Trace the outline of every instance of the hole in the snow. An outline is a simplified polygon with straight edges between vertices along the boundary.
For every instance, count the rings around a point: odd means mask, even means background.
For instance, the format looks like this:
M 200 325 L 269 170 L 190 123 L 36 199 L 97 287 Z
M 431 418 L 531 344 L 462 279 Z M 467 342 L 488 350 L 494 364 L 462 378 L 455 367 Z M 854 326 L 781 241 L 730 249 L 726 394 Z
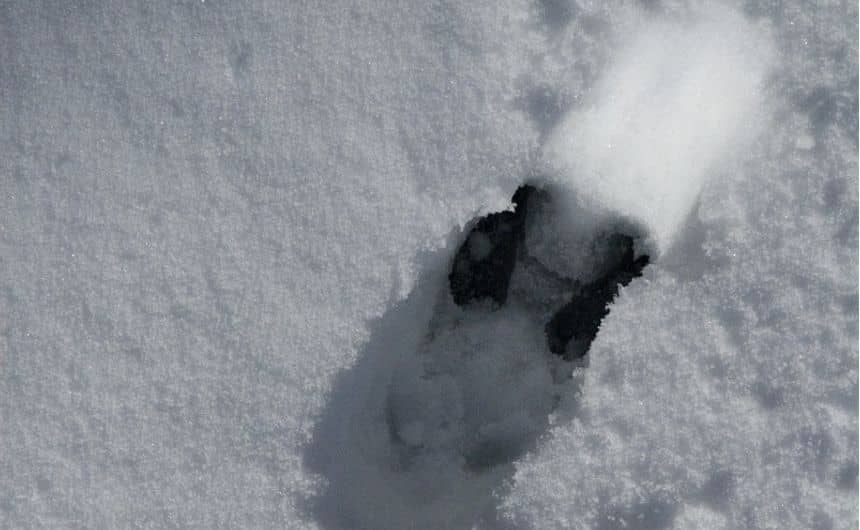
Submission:
M 449 277 L 450 290 L 455 303 L 461 306 L 467 306 L 477 301 L 488 299 L 497 307 L 505 304 L 516 267 L 523 267 L 532 284 L 553 284 L 548 288 L 556 293 L 546 293 L 547 303 L 570 291 L 565 304 L 556 310 L 545 326 L 547 345 L 550 351 L 569 360 L 585 356 L 621 286 L 625 286 L 640 275 L 649 262 L 649 256 L 644 254 L 637 256 L 635 250 L 636 235 L 625 232 L 618 228 L 597 231 L 586 246 L 582 246 L 581 262 L 591 262 L 591 272 L 581 278 L 567 278 L 529 252 L 527 232 L 534 223 L 531 218 L 540 214 L 529 214 L 529 208 L 539 209 L 551 200 L 547 193 L 529 185 L 519 187 L 512 200 L 515 210 L 491 214 L 478 220 L 456 254 Z M 537 227 L 538 232 L 545 227 Z
M 535 447 L 554 413 L 557 418 L 575 415 L 581 380 L 573 365 L 551 352 L 571 354 L 570 342 L 586 349 L 618 288 L 638 275 L 648 258 L 636 255 L 637 229 L 623 220 L 599 218 L 567 199 L 557 199 L 547 191 L 527 184 L 516 191 L 511 209 L 474 220 L 465 233 L 451 233 L 449 248 L 415 257 L 423 270 L 408 298 L 394 305 L 385 315 L 370 324 L 371 335 L 354 368 L 339 376 L 306 454 L 308 466 L 326 479 L 327 486 L 308 506 L 312 518 L 325 528 L 500 528 L 496 511 L 498 495 L 514 472 L 513 462 Z
M 516 263 L 517 253 L 524 239 L 527 202 L 529 196 L 535 192 L 535 187 L 523 186 L 517 190 L 512 200 L 516 210 L 493 213 L 479 219 L 467 238 L 457 251 L 449 278 L 451 293 L 456 304 L 462 306 L 476 300 L 488 298 L 500 305 L 506 302 L 511 277 Z
M 620 234 L 612 234 L 608 239 L 609 258 L 608 265 L 603 274 L 595 280 L 580 287 L 568 303 L 557 312 L 546 326 L 548 345 L 551 351 L 568 359 L 579 358 L 586 354 L 599 329 L 601 321 L 609 312 L 609 307 L 618 293 L 620 286 L 626 286 L 633 279 L 642 275 L 642 271 L 649 261 L 649 255 L 634 257 L 634 240 L 631 236 Z

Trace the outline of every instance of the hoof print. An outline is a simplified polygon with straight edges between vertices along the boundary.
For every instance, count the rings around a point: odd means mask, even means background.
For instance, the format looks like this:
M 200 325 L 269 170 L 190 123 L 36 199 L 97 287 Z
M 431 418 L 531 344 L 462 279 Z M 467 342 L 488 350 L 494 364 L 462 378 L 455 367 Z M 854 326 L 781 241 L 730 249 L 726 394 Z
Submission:
M 586 353 L 621 286 L 640 275 L 649 257 L 636 255 L 637 231 L 621 219 L 594 219 L 572 202 L 560 200 L 537 186 L 523 185 L 511 198 L 515 208 L 473 220 L 459 247 L 439 250 L 450 259 L 450 270 L 431 269 L 420 277 L 411 293 L 372 324 L 371 335 L 355 366 L 340 376 L 306 454 L 308 466 L 326 477 L 329 485 L 310 505 L 324 526 L 331 529 L 372 528 L 494 528 L 498 520 L 496 492 L 512 479 L 515 461 L 534 448 L 554 417 L 575 411 L 583 379 L 572 376 L 572 360 Z
M 599 329 L 601 321 L 609 312 L 610 305 L 621 288 L 640 275 L 649 262 L 649 255 L 635 256 L 635 237 L 624 233 L 614 231 L 605 236 L 595 238 L 594 243 L 601 248 L 602 263 L 596 277 L 583 284 L 576 279 L 561 277 L 529 253 L 527 248 L 528 212 L 528 201 L 549 201 L 547 194 L 527 184 L 519 188 L 513 196 L 514 210 L 490 214 L 478 220 L 455 255 L 449 277 L 450 291 L 455 304 L 465 307 L 474 302 L 490 299 L 497 309 L 506 303 L 513 273 L 518 265 L 531 270 L 530 274 L 540 273 L 558 286 L 559 291 L 573 286 L 573 294 L 565 304 L 553 314 L 544 329 L 549 350 L 567 360 L 581 358 L 586 354 Z
M 632 237 L 615 233 L 609 239 L 610 256 L 607 271 L 596 280 L 580 287 L 568 303 L 556 312 L 545 328 L 549 350 L 569 360 L 580 358 L 587 353 L 591 343 L 597 335 L 602 320 L 609 312 L 609 306 L 617 295 L 620 287 L 628 285 L 633 279 L 642 275 L 642 271 L 649 262 L 649 255 L 643 255 L 634 259 L 634 241 Z
M 495 213 L 479 219 L 466 240 L 457 251 L 449 278 L 450 290 L 456 304 L 462 306 L 475 301 L 489 298 L 499 305 L 506 303 L 511 276 L 515 266 L 518 248 L 523 242 L 525 230 L 526 206 L 528 198 L 536 189 L 530 186 L 523 186 L 518 189 L 513 198 L 513 202 L 516 206 L 515 210 Z

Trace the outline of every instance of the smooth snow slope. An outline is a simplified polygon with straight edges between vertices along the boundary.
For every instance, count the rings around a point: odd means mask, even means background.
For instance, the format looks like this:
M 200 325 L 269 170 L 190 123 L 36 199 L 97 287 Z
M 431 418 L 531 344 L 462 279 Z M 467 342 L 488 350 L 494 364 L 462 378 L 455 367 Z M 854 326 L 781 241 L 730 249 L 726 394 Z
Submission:
M 687 6 L 682 2 L 396 2 L 153 1 L 139 4 L 12 0 L 0 3 L 0 527 L 257 527 L 328 528 L 339 522 L 316 501 L 331 486 L 312 458 L 340 401 L 344 378 L 372 392 L 378 379 L 364 356 L 380 334 L 407 342 L 420 335 L 433 307 L 419 306 L 394 319 L 392 313 L 422 297 L 422 287 L 444 274 L 464 224 L 478 214 L 503 209 L 521 181 L 543 179 L 543 148 L 564 117 L 580 110 L 639 29 L 650 23 L 682 24 L 720 8 Z M 756 141 L 717 160 L 694 210 L 659 260 L 621 294 L 592 346 L 589 366 L 577 374 L 581 394 L 567 393 L 529 454 L 518 458 L 479 497 L 493 500 L 483 525 L 527 528 L 851 528 L 857 525 L 857 5 L 851 2 L 751 1 L 730 3 L 775 50 L 764 93 L 769 115 Z M 387 509 L 368 483 L 368 498 Z

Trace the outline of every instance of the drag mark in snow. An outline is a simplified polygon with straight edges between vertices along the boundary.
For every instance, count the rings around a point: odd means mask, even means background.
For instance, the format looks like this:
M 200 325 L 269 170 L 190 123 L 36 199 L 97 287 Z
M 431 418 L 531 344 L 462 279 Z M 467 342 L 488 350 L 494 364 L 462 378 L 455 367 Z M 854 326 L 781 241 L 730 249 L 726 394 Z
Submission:
M 654 247 L 660 254 L 671 246 L 697 202 L 705 181 L 732 161 L 732 154 L 741 152 L 759 132 L 765 119 L 760 115 L 764 85 L 772 56 L 767 39 L 760 33 L 752 31 L 740 16 L 715 7 L 695 21 L 653 22 L 642 27 L 601 78 L 581 107 L 567 114 L 553 130 L 544 147 L 544 159 L 553 182 L 570 191 L 595 212 L 606 211 L 632 218 L 648 229 Z

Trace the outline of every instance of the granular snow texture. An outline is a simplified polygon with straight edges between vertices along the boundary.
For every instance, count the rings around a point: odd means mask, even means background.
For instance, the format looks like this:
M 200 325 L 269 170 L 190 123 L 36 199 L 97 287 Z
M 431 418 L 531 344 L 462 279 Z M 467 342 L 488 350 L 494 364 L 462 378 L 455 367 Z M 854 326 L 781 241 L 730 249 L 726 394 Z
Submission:
M 8 0 L 0 3 L 0 528 L 332 528 L 347 527 L 613 528 L 848 529 L 858 524 L 858 129 L 857 2 L 739 0 L 725 2 L 545 0 L 296 2 L 207 0 L 131 2 Z M 516 307 L 459 318 L 438 298 L 469 220 L 510 207 L 510 197 L 524 181 L 545 187 L 569 205 L 555 220 L 583 208 L 586 215 L 548 226 L 539 243 L 570 250 L 607 215 L 646 230 L 656 259 L 616 297 L 583 365 L 545 358 L 542 328 Z M 422 413 L 484 431 L 436 441 L 426 469 L 409 468 L 409 451 L 389 453 L 393 431 L 407 448 L 431 447 Z M 471 361 L 421 379 L 456 347 L 475 352 Z M 514 440 L 515 450 L 463 449 L 459 440 Z M 618 157 L 592 142 L 588 130 L 622 141 Z M 621 183 L 652 183 L 645 194 Z M 434 475 L 453 488 L 434 492 Z M 409 402 L 439 407 L 416 413 Z M 365 444 L 337 454 L 351 440 Z

